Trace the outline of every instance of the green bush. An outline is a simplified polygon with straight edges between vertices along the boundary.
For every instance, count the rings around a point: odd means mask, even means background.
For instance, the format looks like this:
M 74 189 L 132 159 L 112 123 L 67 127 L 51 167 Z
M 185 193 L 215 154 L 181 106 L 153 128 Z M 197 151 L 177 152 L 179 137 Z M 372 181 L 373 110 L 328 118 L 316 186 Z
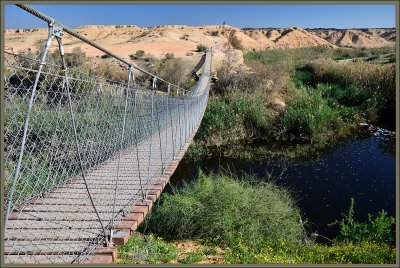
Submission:
M 258 243 L 259 240 L 267 241 L 272 243 L 279 240 L 294 243 L 301 240 L 303 236 L 303 225 L 300 221 L 300 214 L 289 192 L 271 183 L 262 183 L 247 177 L 245 181 L 231 179 L 224 175 L 208 175 L 200 174 L 199 179 L 191 184 L 187 184 L 180 190 L 175 190 L 173 194 L 163 194 L 161 198 L 161 204 L 149 218 L 148 230 L 170 239 L 176 239 L 197 238 L 224 245 L 236 244 L 240 241 L 250 244 Z
M 269 114 L 266 105 L 266 96 L 260 93 L 254 93 L 237 92 L 220 96 L 210 98 L 196 139 L 204 141 L 209 144 L 220 145 L 225 145 L 240 140 L 250 140 L 262 137 L 266 131 Z
M 386 211 L 382 211 L 375 217 L 368 213 L 368 222 L 359 222 L 354 219 L 354 209 L 355 203 L 354 198 L 351 198 L 351 203 L 348 212 L 344 214 L 342 219 L 332 224 L 332 226 L 336 224 L 340 226 L 340 235 L 335 239 L 338 241 L 350 242 L 355 243 L 367 242 L 384 243 L 388 243 L 393 242 L 394 239 L 392 231 L 392 227 L 396 220 L 392 217 L 387 215 Z
M 279 116 L 274 118 L 274 120 L 270 123 L 269 134 L 271 140 L 275 139 L 284 143 L 290 143 L 295 142 L 301 144 L 309 144 L 323 142 L 327 142 L 333 138 L 326 134 L 335 131 L 340 130 L 343 124 L 343 121 L 338 110 L 331 107 L 326 99 L 322 98 L 318 92 L 307 88 L 302 88 L 293 102 L 289 104 L 287 109 Z
M 136 50 L 135 56 L 137 56 L 139 58 L 143 56 L 144 56 L 145 52 L 142 50 L 138 50 L 137 52 Z
M 314 86 L 323 83 L 330 84 L 323 93 L 325 97 L 334 98 L 341 104 L 347 106 L 359 107 L 359 109 L 369 121 L 375 121 L 378 119 L 387 120 L 395 114 L 395 95 L 396 90 L 395 81 L 395 64 L 378 64 L 359 62 L 340 64 L 330 60 L 319 60 L 305 65 L 300 71 L 300 73 L 308 72 L 312 76 L 303 81 Z M 301 81 L 303 73 L 296 76 Z
M 236 35 L 232 35 L 229 39 L 230 44 L 231 42 L 232 47 L 236 49 L 241 50 L 243 49 L 243 46 L 241 41 Z
M 166 53 L 165 58 L 165 59 L 169 60 L 167 59 L 173 59 L 174 58 L 174 54 L 172 53 Z
M 132 60 L 136 60 L 140 59 L 144 56 L 145 52 L 143 50 L 139 50 L 134 53 L 136 54 L 133 54 L 129 55 Z
M 86 53 L 79 47 L 77 47 L 72 50 L 72 52 L 65 52 L 64 57 L 67 67 L 81 67 L 87 62 L 87 58 Z M 52 57 L 54 62 L 59 65 L 61 65 L 61 58 L 58 50 L 57 50 L 52 53 Z
M 206 52 L 207 48 L 208 47 L 202 44 L 198 44 L 197 47 L 197 52 Z

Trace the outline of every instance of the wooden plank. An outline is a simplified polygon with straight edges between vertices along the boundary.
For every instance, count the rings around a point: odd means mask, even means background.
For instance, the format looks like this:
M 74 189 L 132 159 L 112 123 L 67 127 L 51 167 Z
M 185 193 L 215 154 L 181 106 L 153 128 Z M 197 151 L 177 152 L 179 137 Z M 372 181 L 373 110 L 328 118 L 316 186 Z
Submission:
M 18 250 L 33 254 L 44 252 L 50 256 L 38 255 L 8 255 L 7 263 L 13 262 L 24 263 L 57 263 L 64 262 L 69 263 L 73 261 L 73 255 L 61 256 L 51 255 L 63 251 L 73 254 L 83 250 L 85 245 L 89 245 L 91 240 L 95 241 L 103 234 L 96 215 L 90 203 L 82 177 L 78 176 L 52 190 L 43 198 L 33 199 L 31 204 L 22 209 L 30 213 L 12 212 L 6 234 L 9 239 L 5 248 L 8 253 L 16 253 Z M 118 179 L 118 194 L 116 211 L 131 201 L 133 205 L 127 216 L 116 222 L 116 229 L 127 230 L 123 232 L 116 232 L 115 238 L 121 243 L 126 242 L 128 236 L 144 218 L 151 207 L 162 191 L 170 176 L 169 172 L 174 171 L 189 144 L 185 144 L 175 160 L 166 165 L 167 174 L 161 174 L 161 165 L 150 165 L 151 177 L 158 176 L 147 185 L 143 185 L 144 190 L 149 190 L 147 204 L 134 203 L 135 197 L 140 191 L 140 186 L 138 182 L 138 171 L 132 172 L 131 164 L 137 164 L 135 156 L 136 150 L 132 148 L 124 152 L 120 165 L 120 171 Z M 118 160 L 114 157 L 87 172 L 86 176 L 88 185 L 102 221 L 106 225 L 110 220 L 113 195 L 113 190 L 115 185 Z M 85 263 L 108 263 L 112 261 L 110 254 L 96 254 Z M 147 179 L 147 168 L 145 164 L 141 169 L 143 181 Z M 148 150 L 142 150 L 141 157 L 147 159 L 149 154 Z M 159 155 L 154 154 L 151 159 L 158 159 Z M 61 223 L 67 223 L 68 225 L 60 227 Z M 40 241 L 48 244 L 36 244 Z M 22 226 L 23 232 L 19 230 Z M 143 143 L 146 147 L 148 143 Z M 139 159 L 143 163 L 144 159 Z M 17 242 L 21 244 L 11 244 Z
M 97 229 L 101 228 L 100 222 L 96 221 L 65 221 L 55 222 L 32 220 L 9 220 L 7 225 L 7 229 L 64 229 L 88 229 L 86 230 L 93 229 Z M 108 223 L 108 221 L 104 221 L 103 224 L 105 227 Z
M 12 263 L 21 264 L 50 264 L 55 263 L 66 264 L 70 264 L 75 260 L 76 256 L 72 255 L 25 255 L 22 254 L 18 255 L 5 255 L 5 256 L 4 260 L 6 264 L 14 264 Z
M 4 247 L 4 254 L 11 254 L 15 255 L 21 253 L 32 255 L 32 254 L 47 255 L 57 255 L 61 254 L 64 255 L 79 254 L 85 250 L 88 246 L 88 243 L 83 241 L 54 241 L 50 240 L 40 241 L 14 241 L 6 240 Z
M 112 254 L 95 254 L 93 256 L 89 256 L 91 257 L 83 263 L 85 264 L 110 264 L 114 261 L 113 260 Z
M 49 198 L 44 198 L 36 200 L 32 202 L 31 201 L 31 205 L 60 205 L 79 206 L 92 206 L 91 202 L 90 201 L 78 199 L 79 200 L 72 198 L 61 198 L 63 199 L 47 197 Z M 131 198 L 127 199 L 119 199 L 119 197 L 116 201 L 116 206 L 124 206 L 130 201 L 134 202 L 134 199 Z M 112 199 L 110 200 L 103 200 L 102 205 L 107 206 L 111 206 L 114 204 Z M 27 206 L 24 207 L 28 207 L 28 204 Z
M 57 205 L 49 205 L 45 204 L 43 205 L 32 205 L 24 207 L 21 211 L 24 212 L 30 212 L 28 213 L 35 212 L 66 212 L 87 213 L 95 213 L 94 207 L 90 206 L 79 206 L 61 205 L 63 204 Z M 97 204 L 96 207 L 97 212 L 102 213 L 109 213 L 111 214 L 113 210 L 113 206 L 104 206 L 100 204 Z M 124 206 L 115 206 L 115 212 L 118 212 L 119 210 L 124 208 Z
M 48 195 L 46 195 L 46 197 L 58 199 L 62 198 L 79 199 L 83 200 L 84 199 L 88 199 L 88 197 L 87 193 L 75 193 L 72 192 L 68 193 L 63 193 L 66 195 L 60 196 L 61 193 L 52 193 Z M 112 194 L 106 193 L 91 193 L 92 198 L 97 200 L 113 200 L 114 196 Z M 132 193 L 118 194 L 118 199 L 123 199 L 130 200 L 136 196 L 136 192 L 132 191 Z
M 10 214 L 10 219 L 17 220 L 15 219 L 24 220 L 32 220 L 55 221 L 98 221 L 98 216 L 94 213 L 87 213 L 53 212 L 39 212 L 31 211 L 33 212 L 26 213 L 20 212 L 22 213 L 16 213 L 14 212 Z M 110 217 L 109 213 L 99 213 L 101 221 L 109 221 Z
M 5 234 L 5 240 L 24 240 L 28 241 L 59 240 L 64 240 L 68 241 L 72 240 L 76 241 L 89 240 L 94 240 L 102 234 L 102 230 L 100 229 L 83 230 L 75 229 L 66 230 L 64 229 L 60 230 L 58 229 L 54 230 L 40 229 L 13 230 L 8 229 Z

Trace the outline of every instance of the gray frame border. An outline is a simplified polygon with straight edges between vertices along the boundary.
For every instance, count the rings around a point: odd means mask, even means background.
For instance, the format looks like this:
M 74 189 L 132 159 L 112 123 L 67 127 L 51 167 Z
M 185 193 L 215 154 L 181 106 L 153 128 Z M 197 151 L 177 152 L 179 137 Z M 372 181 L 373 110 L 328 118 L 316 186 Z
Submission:
M 239 0 L 217 1 L 211 1 L 207 0 L 203 1 L 167 1 L 136 1 L 128 0 L 106 1 L 102 0 L 94 1 L 88 1 L 72 0 L 66 1 L 62 0 L 58 1 L 34 1 L 30 0 L 26 1 L 16 1 L 2 0 L 0 4 L 1 10 L 1 23 L 0 44 L 3 55 L 5 46 L 4 39 L 5 22 L 4 9 L 5 5 L 20 3 L 33 4 L 134 4 L 198 4 L 207 5 L 223 4 L 227 5 L 232 4 L 243 4 L 247 5 L 252 4 L 298 4 L 302 5 L 313 4 L 338 4 L 343 5 L 356 4 L 390 4 L 395 5 L 396 9 L 396 101 L 396 172 L 396 264 L 384 264 L 380 265 L 370 264 L 308 264 L 290 265 L 298 267 L 400 267 L 399 247 L 400 227 L 400 211 L 400 200 L 399 195 L 400 181 L 399 176 L 400 172 L 399 161 L 400 152 L 399 151 L 400 146 L 399 137 L 399 83 L 399 64 L 400 54 L 399 43 L 400 39 L 399 34 L 399 9 L 400 3 L 397 1 L 365 1 L 361 0 L 357 1 L 300 1 L 265 1 L 251 1 Z M 4 80 L 0 79 L 0 105 L 1 109 L 0 124 L 1 128 L 0 137 L 0 152 L 1 160 L 0 171 L 1 209 L 0 218 L 1 234 L 1 240 L 0 254 L 4 257 L 4 231 L 3 227 L 4 219 L 4 180 L 4 124 L 5 120 L 3 106 L 4 108 Z M 189 265 L 178 265 L 182 267 L 193 267 L 197 266 L 212 267 L 288 267 L 289 265 L 285 264 L 267 264 L 221 265 L 200 265 L 193 264 Z M 42 265 L 38 264 L 26 265 L 6 265 L 2 257 L 0 267 L 65 267 L 69 265 Z M 175 267 L 175 264 L 145 265 L 128 265 L 118 264 L 119 267 Z M 112 267 L 116 266 L 115 264 L 107 265 L 76 264 L 74 267 Z M 4 61 L 1 59 L 1 70 L 4 70 Z

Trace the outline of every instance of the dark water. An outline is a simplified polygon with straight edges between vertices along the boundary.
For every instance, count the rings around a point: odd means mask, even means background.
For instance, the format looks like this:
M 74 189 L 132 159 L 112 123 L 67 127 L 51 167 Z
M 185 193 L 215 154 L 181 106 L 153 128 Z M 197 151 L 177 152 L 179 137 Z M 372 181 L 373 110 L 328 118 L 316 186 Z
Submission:
M 348 210 L 351 196 L 355 198 L 355 217 L 360 220 L 367 220 L 369 212 L 375 215 L 383 209 L 390 215 L 395 216 L 395 189 L 396 185 L 395 144 L 395 133 L 386 130 L 367 125 L 362 127 L 359 134 L 336 147 L 325 152 L 321 159 L 298 162 L 275 162 L 271 163 L 241 160 L 223 157 L 215 157 L 210 159 L 193 162 L 182 161 L 171 179 L 171 187 L 179 187 L 183 180 L 192 180 L 197 178 L 200 168 L 206 172 L 227 171 L 241 177 L 251 174 L 265 180 L 268 177 L 276 178 L 274 182 L 291 190 L 302 212 L 303 218 L 309 220 L 311 230 L 328 237 L 333 238 L 338 232 L 337 227 L 327 227 L 328 224 L 340 218 L 342 213 Z

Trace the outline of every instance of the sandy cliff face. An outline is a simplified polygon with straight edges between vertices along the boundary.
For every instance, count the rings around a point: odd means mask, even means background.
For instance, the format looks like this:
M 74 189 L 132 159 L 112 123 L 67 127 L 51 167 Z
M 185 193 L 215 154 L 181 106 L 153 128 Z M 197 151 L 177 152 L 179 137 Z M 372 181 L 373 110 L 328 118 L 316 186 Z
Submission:
M 332 44 L 340 46 L 369 47 L 377 47 L 390 45 L 394 45 L 396 33 L 396 29 L 355 29 L 333 30 L 327 30 L 311 29 L 309 31 L 323 38 Z
M 389 45 L 394 45 L 396 34 L 395 29 L 348 29 L 344 30 L 330 29 L 305 29 L 298 27 L 293 27 L 282 29 L 265 28 L 261 29 L 241 29 L 227 25 L 223 26 L 217 25 L 192 27 L 183 25 L 165 25 L 143 28 L 132 25 L 109 26 L 103 25 L 90 25 L 78 27 L 74 30 L 126 59 L 140 49 L 156 57 L 162 57 L 167 53 L 173 53 L 175 57 L 185 58 L 193 61 L 199 57 L 196 51 L 198 43 L 213 48 L 215 57 L 214 66 L 222 60 L 228 51 L 237 58 L 239 62 L 243 61 L 242 52 L 234 49 L 232 39 L 240 43 L 241 49 L 246 50 L 254 50 L 276 48 L 289 48 L 321 46 L 325 47 L 348 46 L 358 46 L 373 47 Z M 10 29 L 5 31 L 5 46 L 12 48 L 16 52 L 29 49 L 36 49 L 43 46 L 47 36 L 47 29 Z M 103 55 L 104 53 L 66 34 L 63 39 L 65 51 L 70 52 L 75 48 L 80 47 L 89 56 L 94 57 Z M 54 43 L 53 49 L 57 48 Z

